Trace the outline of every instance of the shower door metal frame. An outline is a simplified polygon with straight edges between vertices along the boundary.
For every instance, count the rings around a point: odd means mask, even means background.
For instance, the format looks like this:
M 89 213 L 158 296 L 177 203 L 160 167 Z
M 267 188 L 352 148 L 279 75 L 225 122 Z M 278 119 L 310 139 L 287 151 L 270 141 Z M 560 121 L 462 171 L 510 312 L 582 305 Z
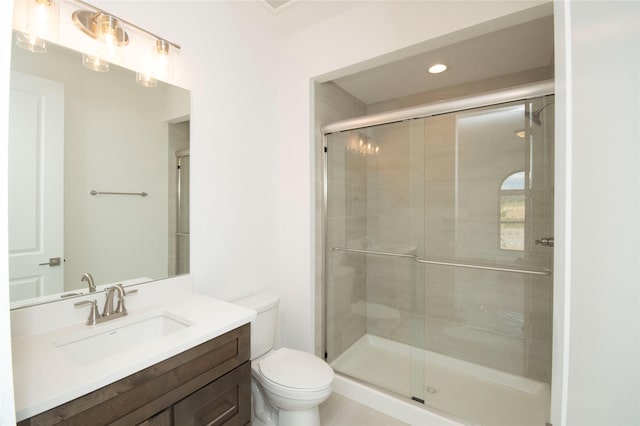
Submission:
M 323 242 L 322 253 L 323 275 L 322 284 L 323 310 L 323 349 L 324 359 L 327 359 L 327 297 L 326 293 L 328 276 L 328 253 L 331 249 L 328 245 L 327 213 L 328 191 L 328 138 L 330 134 L 393 123 L 403 121 L 423 118 L 512 102 L 527 100 L 555 94 L 555 85 L 554 80 L 544 81 L 476 95 L 380 113 L 339 121 L 321 126 L 323 146 L 323 189 L 322 222 Z M 550 270 L 533 271 L 537 275 L 546 275 L 553 274 Z M 451 262 L 444 262 L 448 266 L 470 267 L 463 264 Z M 438 261 L 424 261 L 420 263 L 438 263 Z M 484 266 L 479 269 L 489 269 Z M 515 272 L 530 272 L 511 270 Z
M 183 204 L 182 183 L 184 170 L 183 170 L 182 165 L 183 159 L 190 157 L 190 149 L 180 150 L 175 152 L 177 172 L 176 213 L 175 252 L 175 270 L 178 271 L 181 259 L 179 254 L 178 245 L 178 240 L 182 237 L 186 237 L 189 242 L 189 251 L 190 249 L 190 232 L 188 233 L 180 232 L 180 225 L 182 221 L 182 208 Z M 191 266 L 189 261 L 189 270 Z

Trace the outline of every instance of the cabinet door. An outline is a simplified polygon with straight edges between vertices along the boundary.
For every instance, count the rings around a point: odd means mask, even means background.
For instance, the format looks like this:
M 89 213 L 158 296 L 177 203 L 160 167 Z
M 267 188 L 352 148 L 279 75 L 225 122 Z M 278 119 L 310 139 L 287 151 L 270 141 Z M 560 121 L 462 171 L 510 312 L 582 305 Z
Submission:
M 174 405 L 174 424 L 182 426 L 192 426 L 245 425 L 250 421 L 251 412 L 250 405 L 251 401 L 250 394 L 250 387 L 246 385 L 251 379 L 250 362 L 247 362 Z

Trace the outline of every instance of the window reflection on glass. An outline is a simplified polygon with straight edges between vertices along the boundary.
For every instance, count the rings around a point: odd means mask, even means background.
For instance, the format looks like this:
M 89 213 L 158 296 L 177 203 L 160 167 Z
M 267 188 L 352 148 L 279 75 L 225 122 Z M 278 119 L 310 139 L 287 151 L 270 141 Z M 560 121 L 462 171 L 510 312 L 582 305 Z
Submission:
M 525 176 L 523 171 L 508 176 L 502 183 L 500 190 L 500 249 L 524 251 L 525 233 Z

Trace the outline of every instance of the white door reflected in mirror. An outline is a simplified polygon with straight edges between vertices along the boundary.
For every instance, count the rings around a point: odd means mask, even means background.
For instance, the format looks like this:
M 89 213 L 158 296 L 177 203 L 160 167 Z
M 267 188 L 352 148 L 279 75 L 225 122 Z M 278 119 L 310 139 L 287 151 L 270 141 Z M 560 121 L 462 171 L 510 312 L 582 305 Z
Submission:
M 12 71 L 10 102 L 9 162 L 9 237 L 10 301 L 36 297 L 62 292 L 64 288 L 63 233 L 64 209 L 64 84 Z

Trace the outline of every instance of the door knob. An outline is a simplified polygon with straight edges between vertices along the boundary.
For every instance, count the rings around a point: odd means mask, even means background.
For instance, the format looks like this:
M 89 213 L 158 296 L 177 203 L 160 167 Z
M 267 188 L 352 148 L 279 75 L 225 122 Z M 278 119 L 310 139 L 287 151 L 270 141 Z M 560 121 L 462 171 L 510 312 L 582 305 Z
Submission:
M 59 257 L 55 257 L 57 258 L 51 258 L 50 257 L 49 262 L 44 263 L 40 263 L 39 266 L 60 266 L 61 264 L 61 258 Z

